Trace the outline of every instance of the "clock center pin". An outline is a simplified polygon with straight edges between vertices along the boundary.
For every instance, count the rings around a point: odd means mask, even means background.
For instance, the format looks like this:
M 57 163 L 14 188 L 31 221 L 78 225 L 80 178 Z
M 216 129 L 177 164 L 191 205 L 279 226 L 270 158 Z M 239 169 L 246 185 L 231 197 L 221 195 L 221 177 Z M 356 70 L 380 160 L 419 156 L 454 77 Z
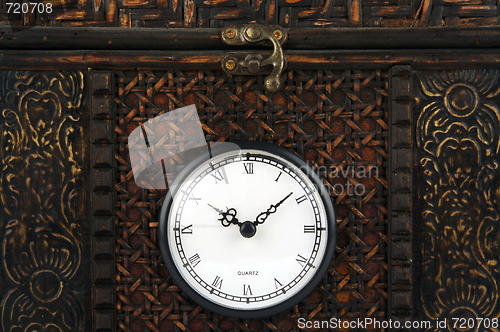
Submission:
M 250 238 L 254 236 L 256 232 L 256 228 L 252 221 L 247 221 L 240 225 L 240 232 L 242 236 L 246 238 Z

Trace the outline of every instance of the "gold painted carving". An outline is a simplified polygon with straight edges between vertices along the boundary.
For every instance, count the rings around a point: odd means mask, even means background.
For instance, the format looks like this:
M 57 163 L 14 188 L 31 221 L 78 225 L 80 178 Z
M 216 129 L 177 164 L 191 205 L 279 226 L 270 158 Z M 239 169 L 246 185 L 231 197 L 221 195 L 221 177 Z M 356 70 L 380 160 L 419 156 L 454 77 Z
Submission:
M 499 293 L 500 267 L 499 260 L 500 231 L 500 162 L 499 158 L 500 138 L 499 82 L 500 72 L 495 70 L 458 70 L 438 72 L 421 73 L 419 77 L 421 92 L 417 102 L 420 113 L 416 126 L 416 136 L 419 153 L 421 213 L 420 217 L 422 266 L 419 275 L 419 288 L 421 308 L 427 318 L 434 320 L 448 319 L 448 329 L 437 328 L 435 323 L 428 331 L 499 331 L 491 324 L 489 328 L 483 324 L 479 329 L 477 318 L 487 318 L 491 320 L 500 317 Z M 453 326 L 453 318 L 474 319 L 474 328 L 461 329 Z
M 84 308 L 82 301 L 83 286 L 88 275 L 82 273 L 81 262 L 82 243 L 79 219 L 83 214 L 83 187 L 82 183 L 83 137 L 80 111 L 84 92 L 84 77 L 82 72 L 33 72 L 1 72 L 0 111 L 0 150 L 1 169 L 0 186 L 1 210 L 4 233 L 2 248 L 2 263 L 5 276 L 0 310 L 2 331 L 44 331 L 59 332 L 83 330 Z

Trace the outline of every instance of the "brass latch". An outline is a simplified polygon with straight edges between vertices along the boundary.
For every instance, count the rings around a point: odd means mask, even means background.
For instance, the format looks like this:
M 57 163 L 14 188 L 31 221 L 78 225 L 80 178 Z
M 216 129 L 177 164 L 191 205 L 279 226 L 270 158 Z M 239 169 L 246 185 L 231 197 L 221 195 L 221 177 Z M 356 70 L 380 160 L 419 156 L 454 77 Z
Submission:
M 281 26 L 268 26 L 252 23 L 241 25 L 232 25 L 225 28 L 222 32 L 222 40 L 229 45 L 244 45 L 270 40 L 273 45 L 274 50 L 268 58 L 266 53 L 252 51 L 250 52 L 232 52 L 227 54 L 222 60 L 222 68 L 227 73 L 238 75 L 270 74 L 266 78 L 264 83 L 267 90 L 271 92 L 275 92 L 279 90 L 281 86 L 280 78 L 286 66 L 286 58 L 283 53 L 281 46 L 286 39 L 286 32 Z M 273 65 L 272 72 L 263 67 Z

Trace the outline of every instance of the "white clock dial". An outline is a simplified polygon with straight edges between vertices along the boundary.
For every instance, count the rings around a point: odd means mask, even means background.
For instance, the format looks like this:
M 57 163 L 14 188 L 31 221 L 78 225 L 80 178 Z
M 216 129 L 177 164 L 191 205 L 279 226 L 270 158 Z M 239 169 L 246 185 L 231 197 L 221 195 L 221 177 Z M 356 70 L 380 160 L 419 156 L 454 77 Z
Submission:
M 317 274 L 319 266 L 330 263 L 324 261 L 327 251 L 331 224 L 321 196 L 313 182 L 295 165 L 275 154 L 256 149 L 243 149 L 220 154 L 202 163 L 188 174 L 177 188 L 170 205 L 165 229 L 167 238 L 169 256 L 183 282 L 200 297 L 218 306 L 237 312 L 260 310 L 275 307 L 294 297 L 306 288 Z

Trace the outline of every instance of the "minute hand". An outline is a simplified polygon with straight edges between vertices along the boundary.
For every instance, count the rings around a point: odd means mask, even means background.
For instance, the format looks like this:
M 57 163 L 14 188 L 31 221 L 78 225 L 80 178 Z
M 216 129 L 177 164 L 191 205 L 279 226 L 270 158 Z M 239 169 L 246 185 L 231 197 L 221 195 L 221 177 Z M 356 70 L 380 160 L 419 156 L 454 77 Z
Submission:
M 263 212 L 259 214 L 254 222 L 254 225 L 256 225 L 264 223 L 268 216 L 271 214 L 276 212 L 278 207 L 287 199 L 294 193 L 292 192 L 289 194 L 279 202 L 276 204 L 272 204 L 266 212 Z

